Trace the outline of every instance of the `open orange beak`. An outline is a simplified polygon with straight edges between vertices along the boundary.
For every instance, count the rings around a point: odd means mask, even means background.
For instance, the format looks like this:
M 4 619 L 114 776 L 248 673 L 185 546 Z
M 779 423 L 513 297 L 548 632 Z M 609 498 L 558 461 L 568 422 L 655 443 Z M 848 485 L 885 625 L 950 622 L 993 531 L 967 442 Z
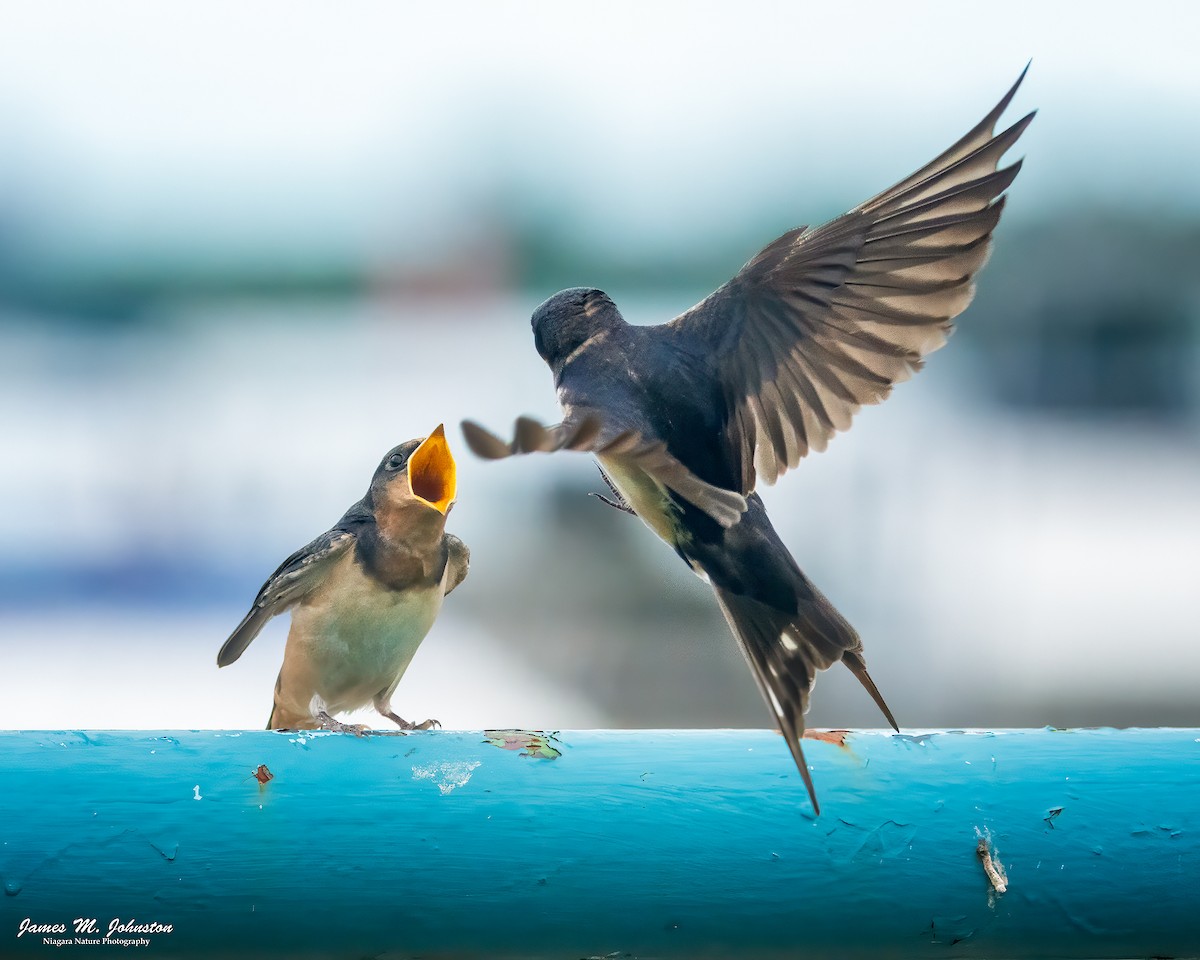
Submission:
M 456 498 L 456 464 L 446 439 L 443 425 L 439 424 L 410 457 L 408 465 L 408 476 L 411 489 L 414 495 L 445 515 Z

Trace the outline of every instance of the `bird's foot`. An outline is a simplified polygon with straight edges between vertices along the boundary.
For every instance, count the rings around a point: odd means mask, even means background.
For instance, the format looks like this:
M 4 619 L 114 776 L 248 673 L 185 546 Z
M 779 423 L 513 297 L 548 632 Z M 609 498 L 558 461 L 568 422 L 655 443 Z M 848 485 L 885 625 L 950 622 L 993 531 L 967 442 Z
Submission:
M 316 712 L 315 718 L 319 724 L 319 729 L 342 733 L 351 733 L 361 738 L 370 732 L 370 728 L 364 724 L 347 724 L 337 720 L 324 710 Z
M 389 711 L 379 711 L 386 717 L 396 723 L 401 730 L 408 731 L 420 731 L 442 727 L 440 721 L 433 719 L 427 719 L 420 723 L 415 723 L 405 720 L 393 712 Z
M 603 469 L 599 467 L 602 478 L 615 499 L 610 499 L 602 494 L 592 492 L 587 495 L 594 497 L 605 504 L 624 513 L 635 515 L 635 511 L 624 499 L 615 485 Z
M 442 727 L 440 721 L 433 719 L 427 719 L 420 723 L 413 723 L 396 717 L 397 724 L 404 730 L 409 730 L 422 731 Z

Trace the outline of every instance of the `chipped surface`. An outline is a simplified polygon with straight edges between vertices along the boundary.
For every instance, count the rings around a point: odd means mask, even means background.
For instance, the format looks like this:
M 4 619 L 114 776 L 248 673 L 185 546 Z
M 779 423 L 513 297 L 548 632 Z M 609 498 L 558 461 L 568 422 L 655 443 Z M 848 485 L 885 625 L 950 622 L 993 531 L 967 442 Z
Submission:
M 805 748 L 826 812 L 810 819 L 799 779 L 781 740 L 769 731 L 435 731 L 407 738 L 362 738 L 316 732 L 0 733 L 0 935 L 9 917 L 123 916 L 175 924 L 171 956 L 224 957 L 232 945 L 257 958 L 304 956 L 336 936 L 345 957 L 484 956 L 501 960 L 602 956 L 616 949 L 633 957 L 914 958 L 1198 956 L 1200 829 L 1200 731 L 851 732 L 844 741 L 812 740 Z M 535 759 L 543 744 L 559 758 Z
M 977 839 L 976 852 L 992 890 L 997 895 L 1003 895 L 1008 890 L 1008 878 L 1003 864 L 994 848 L 990 833 L 986 830 L 975 829 Z
M 561 742 L 555 733 L 514 729 L 484 731 L 484 742 L 505 750 L 520 751 L 519 756 L 541 759 L 557 759 L 562 755 Z
M 829 743 L 848 749 L 847 738 L 851 731 L 847 730 L 819 730 L 807 729 L 803 735 L 803 739 Z
M 464 786 L 470 781 L 473 771 L 481 765 L 480 761 L 444 761 L 421 765 L 413 765 L 412 776 L 414 780 L 431 780 L 438 788 L 442 795 L 448 795 L 457 788 Z

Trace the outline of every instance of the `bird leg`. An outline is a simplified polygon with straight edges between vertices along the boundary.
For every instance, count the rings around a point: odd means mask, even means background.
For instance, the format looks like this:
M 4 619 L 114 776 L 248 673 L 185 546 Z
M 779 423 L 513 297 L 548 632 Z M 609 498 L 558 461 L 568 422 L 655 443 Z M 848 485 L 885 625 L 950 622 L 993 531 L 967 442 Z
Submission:
M 420 723 L 414 723 L 403 719 L 393 712 L 390 711 L 383 714 L 386 717 L 394 722 L 403 730 L 409 731 L 416 730 L 427 730 L 441 727 L 440 721 L 433 719 L 427 719 Z
M 432 728 L 440 728 L 441 724 L 438 720 L 432 719 L 427 719 L 421 723 L 415 723 L 405 720 L 396 714 L 390 707 L 390 705 L 385 704 L 383 705 L 377 705 L 378 712 L 383 716 L 391 720 L 399 726 L 401 730 L 409 731 L 418 730 L 428 730 Z
M 319 729 L 342 733 L 351 733 L 361 738 L 370 732 L 370 728 L 364 724 L 346 724 L 333 718 L 327 711 L 322 709 L 314 713 L 314 719 L 319 723 Z
M 632 515 L 637 515 L 624 499 L 615 485 L 603 469 L 597 465 L 603 480 L 616 500 L 612 500 L 602 494 L 591 492 L 587 495 L 594 497 L 603 503 L 620 511 Z

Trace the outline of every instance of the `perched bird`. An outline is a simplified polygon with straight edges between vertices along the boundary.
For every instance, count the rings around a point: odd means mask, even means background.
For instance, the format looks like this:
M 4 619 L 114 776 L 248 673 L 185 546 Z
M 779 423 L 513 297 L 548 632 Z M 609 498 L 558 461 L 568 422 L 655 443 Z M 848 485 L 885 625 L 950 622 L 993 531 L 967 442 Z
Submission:
M 550 428 L 520 417 L 511 444 L 468 420 L 461 426 L 473 452 L 494 459 L 520 453 L 566 449 L 594 452 L 621 508 L 635 513 L 710 585 L 806 783 L 815 810 L 819 809 L 801 746 L 807 700 L 817 672 L 841 661 L 855 674 L 895 728 L 895 721 L 867 672 L 858 634 L 804 575 L 778 536 L 755 489 L 758 480 L 771 484 L 811 450 L 823 451 L 834 432 L 846 429 L 861 405 L 878 403 L 922 365 L 922 357 L 944 344 L 956 317 L 970 301 L 1009 187 L 1022 163 L 998 169 L 999 161 L 1032 120 L 1032 113 L 997 135 L 995 125 L 1025 74 L 979 124 L 940 156 L 891 188 L 821 227 L 792 229 L 763 249 L 726 284 L 672 321 L 658 326 L 629 326 L 607 294 L 595 289 L 565 289 L 540 305 L 531 317 L 536 350 L 551 368 L 564 421 Z
M 413 724 L 394 713 L 390 701 L 396 687 L 439 612 L 445 597 L 466 578 L 470 553 L 461 540 L 444 532 L 445 522 L 456 497 L 456 467 L 441 424 L 426 439 L 411 440 L 390 450 L 376 469 L 367 493 L 328 531 L 286 559 L 262 587 L 249 612 L 222 647 L 216 662 L 222 667 L 235 662 L 269 619 L 291 608 L 292 620 L 267 728 L 361 730 L 334 720 L 332 715 L 370 704 L 403 729 L 427 729 L 438 721 Z

